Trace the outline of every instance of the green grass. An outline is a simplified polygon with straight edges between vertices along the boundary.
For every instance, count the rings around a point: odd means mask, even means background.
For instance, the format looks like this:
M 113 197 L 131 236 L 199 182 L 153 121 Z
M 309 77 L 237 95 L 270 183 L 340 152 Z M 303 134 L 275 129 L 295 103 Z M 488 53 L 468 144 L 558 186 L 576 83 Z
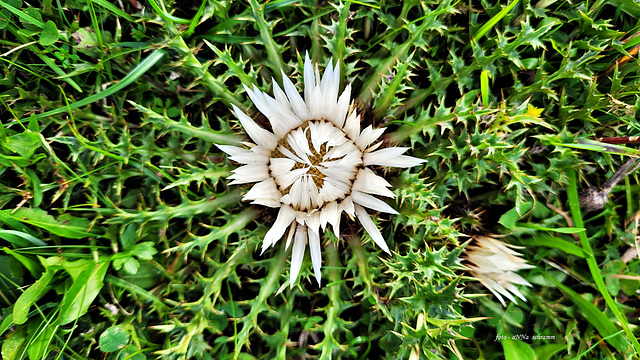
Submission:
M 580 208 L 579 191 L 603 185 L 628 158 L 639 156 L 636 143 L 606 144 L 600 138 L 640 136 L 638 117 L 640 86 L 637 55 L 640 5 L 632 1 L 402 1 L 182 1 L 41 1 L 0 0 L 0 306 L 0 346 L 2 359 L 441 359 L 472 358 L 495 359 L 629 359 L 639 357 L 640 261 L 637 256 L 640 185 L 636 171 L 613 187 L 602 210 L 589 212 Z M 236 165 L 212 144 L 238 144 L 247 137 L 229 108 L 234 104 L 261 121 L 242 84 L 271 92 L 272 79 L 281 84 L 283 70 L 302 91 L 302 64 L 306 52 L 322 70 L 331 59 L 341 67 L 341 87 L 349 83 L 365 126 L 385 127 L 384 144 L 412 147 L 411 155 L 425 159 L 426 164 L 406 170 L 375 169 L 393 183 L 399 215 L 372 214 L 393 254 L 382 253 L 356 223 L 345 215 L 339 239 L 328 230 L 323 241 L 323 288 L 317 288 L 309 257 L 304 259 L 299 284 L 289 290 L 289 255 L 282 243 L 260 255 L 261 242 L 278 212 L 240 201 L 248 186 L 229 186 L 227 178 Z M 461 256 L 472 235 L 502 234 L 503 241 L 516 245 L 534 268 L 518 272 L 534 286 L 521 288 L 528 301 L 504 306 L 466 272 Z

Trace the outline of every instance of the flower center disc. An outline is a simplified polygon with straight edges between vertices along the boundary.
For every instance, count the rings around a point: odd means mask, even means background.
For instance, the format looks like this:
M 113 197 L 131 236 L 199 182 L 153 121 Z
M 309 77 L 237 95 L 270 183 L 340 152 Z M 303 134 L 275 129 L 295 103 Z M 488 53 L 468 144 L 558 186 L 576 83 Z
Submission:
M 363 155 L 359 148 L 346 135 L 341 129 L 335 126 L 330 122 L 322 120 L 311 120 L 292 130 L 283 138 L 279 142 L 270 157 L 269 168 L 271 175 L 283 196 L 280 201 L 291 206 L 298 211 L 308 211 L 321 208 L 324 204 L 345 198 L 351 191 L 352 184 L 363 161 Z

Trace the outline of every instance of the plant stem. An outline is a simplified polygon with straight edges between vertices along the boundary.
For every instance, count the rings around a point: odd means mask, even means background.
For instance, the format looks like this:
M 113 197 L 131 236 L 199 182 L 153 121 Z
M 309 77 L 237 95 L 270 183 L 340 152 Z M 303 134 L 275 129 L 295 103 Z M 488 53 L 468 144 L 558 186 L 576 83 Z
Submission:
M 336 341 L 335 336 L 338 332 L 339 328 L 337 319 L 339 318 L 341 301 L 340 296 L 340 287 L 342 283 L 342 278 L 340 269 L 341 265 L 338 252 L 333 243 L 329 243 L 325 248 L 327 254 L 328 276 L 329 282 L 327 285 L 327 294 L 329 298 L 329 303 L 326 308 L 326 321 L 324 325 L 324 333 L 325 339 L 323 343 L 320 359 L 331 359 L 335 349 L 341 348 L 340 342 Z
M 640 344 L 631 330 L 626 319 L 609 293 L 605 285 L 599 268 L 594 256 L 585 231 L 578 232 L 578 234 L 582 247 L 586 255 L 586 259 L 589 269 L 599 291 L 603 297 L 606 303 L 617 319 L 632 343 L 637 356 L 640 354 Z M 566 171 L 569 178 L 569 183 L 566 190 L 571 214 L 576 228 L 584 228 L 578 196 L 576 175 L 574 169 Z

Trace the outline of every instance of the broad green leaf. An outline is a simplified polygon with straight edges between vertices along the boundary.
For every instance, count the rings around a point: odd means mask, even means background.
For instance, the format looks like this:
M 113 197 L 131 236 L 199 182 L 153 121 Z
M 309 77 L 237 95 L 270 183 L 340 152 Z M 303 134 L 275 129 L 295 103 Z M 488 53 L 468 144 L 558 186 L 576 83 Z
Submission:
M 124 267 L 123 265 L 124 270 L 127 274 L 134 275 L 138 272 L 140 265 L 139 261 L 132 257 L 129 257 L 124 263 Z M 113 266 L 117 268 L 115 264 Z
M 513 208 L 505 213 L 501 216 L 498 222 L 502 225 L 509 229 L 513 229 L 517 220 L 519 219 L 527 212 L 533 207 L 533 203 L 527 203 L 522 205 L 519 212 L 517 208 Z
M 27 340 L 28 340 L 28 336 L 26 327 L 23 327 L 15 332 L 10 334 L 10 336 L 4 338 L 1 351 L 2 359 L 19 359 L 18 355 L 22 353 Z
M 40 36 L 39 43 L 44 46 L 48 46 L 54 44 L 58 40 L 59 36 L 57 27 L 53 21 L 50 20 L 45 23 L 44 27 Z
M 144 242 L 136 245 L 135 245 L 131 251 L 134 255 L 141 259 L 146 260 L 152 260 L 154 255 L 157 253 L 157 250 L 152 242 Z
M 505 213 L 501 216 L 498 222 L 502 225 L 506 227 L 508 229 L 513 229 L 515 226 L 516 221 L 520 218 L 520 216 L 517 211 L 515 207 Z
M 26 225 L 21 222 L 20 223 L 20 219 L 16 219 L 11 213 L 11 211 L 0 211 L 0 221 L 4 222 L 5 227 L 9 227 L 24 233 L 30 233 L 37 234 L 32 230 Z
M 36 302 L 47 292 L 51 289 L 50 284 L 57 270 L 48 269 L 35 283 L 25 290 L 15 303 L 13 310 L 14 323 L 19 325 L 26 322 L 31 306 Z
M 538 346 L 533 349 L 537 360 L 548 360 L 554 358 L 553 356 L 560 351 L 567 348 L 567 344 L 563 343 L 552 343 L 549 344 Z
M 117 360 L 146 360 L 147 358 L 140 348 L 132 344 L 125 347 L 118 353 L 118 357 Z
M 18 247 L 41 246 L 47 246 L 47 243 L 31 235 L 24 232 L 13 230 L 0 230 L 0 239 L 7 241 Z
M 95 49 L 98 45 L 98 39 L 96 34 L 94 30 L 90 27 L 81 28 L 76 31 L 72 35 L 76 42 L 74 48 L 80 52 L 91 55 L 94 55 L 97 50 Z
M 0 336 L 4 334 L 4 332 L 8 329 L 14 324 L 13 321 L 13 306 L 11 306 L 6 308 L 2 309 L 2 313 L 3 317 L 2 321 L 0 324 Z
M 95 237 L 101 235 L 88 231 L 91 225 L 89 219 L 75 217 L 65 214 L 56 219 L 45 211 L 38 208 L 34 209 L 22 207 L 14 212 L 11 210 L 0 210 L 6 217 L 26 223 L 46 230 L 56 235 L 64 237 L 77 239 L 89 237 Z
M 36 172 L 29 168 L 27 168 L 26 171 L 28 177 L 32 195 L 33 207 L 38 207 L 42 204 L 43 192 L 39 176 Z
M 28 130 L 35 133 L 39 133 L 40 131 L 39 123 L 36 115 L 35 114 L 31 114 L 29 118 Z
M 9 255 L 11 255 L 14 260 L 18 261 L 30 272 L 33 277 L 39 277 L 44 270 L 39 262 L 30 257 L 28 257 L 6 247 L 2 250 Z M 13 264 L 12 269 L 17 268 L 16 264 Z
M 220 306 L 219 310 L 223 311 L 230 317 L 242 318 L 245 314 L 241 307 L 240 307 L 238 303 L 234 302 L 232 303 L 226 303 Z
M 136 242 L 137 237 L 136 236 L 136 229 L 138 228 L 138 224 L 128 224 L 124 229 L 119 239 L 123 250 L 129 250 Z
M 573 242 L 564 239 L 559 237 L 549 236 L 535 236 L 533 239 L 521 240 L 521 244 L 529 246 L 543 246 L 547 247 L 556 248 L 569 254 L 583 258 L 586 256 L 583 250 Z
M 9 23 L 9 21 L 11 17 L 11 13 L 9 10 L 5 9 L 1 9 L 0 12 L 0 30 L 4 29 Z
M 79 259 L 81 260 L 69 261 L 64 261 L 60 263 L 61 267 L 69 274 L 74 282 L 78 279 L 81 274 L 90 267 L 96 263 L 92 260 L 86 259 Z M 52 258 L 47 258 L 50 259 Z
M 31 30 L 36 30 L 44 28 L 44 24 L 42 21 L 42 16 L 37 8 L 32 7 L 28 7 L 24 9 L 20 10 L 6 6 L 5 7 L 19 17 L 20 21 L 22 22 L 26 29 Z
M 119 253 L 113 256 L 113 265 L 116 270 L 124 269 L 127 274 L 134 275 L 138 272 L 140 265 L 139 261 L 134 258 L 134 256 L 142 260 L 152 260 L 157 251 L 153 246 L 153 242 L 143 242 L 135 245 L 128 251 Z
M 620 260 L 610 260 L 604 264 L 602 270 L 604 277 L 605 285 L 610 294 L 616 298 L 620 290 L 620 278 L 610 275 L 622 274 L 625 270 L 625 263 Z
M 12 264 L 12 260 L 10 256 L 0 255 L 0 288 L 1 292 L 0 301 L 0 307 L 7 307 L 12 305 L 21 294 L 20 288 L 24 285 L 23 276 L 19 276 L 22 274 L 15 274 L 18 276 L 13 276 L 16 271 L 16 265 Z
M 0 153 L 0 165 L 8 167 L 16 166 L 24 168 L 25 167 L 36 163 L 47 156 L 44 154 L 40 154 L 30 159 L 26 159 L 20 156 L 10 156 L 4 155 Z
M 90 264 L 75 280 L 70 288 L 65 294 L 60 307 L 60 315 L 58 322 L 61 326 L 72 322 L 87 312 L 88 309 L 102 288 L 105 275 L 110 262 L 102 258 L 100 262 Z
M 620 290 L 627 296 L 633 296 L 639 292 L 640 288 L 640 283 L 637 278 L 621 278 L 620 281 Z
M 493 319 L 500 319 L 505 322 L 514 326 L 521 329 L 522 325 L 521 313 L 519 312 L 508 311 L 508 309 L 504 309 L 499 303 L 493 301 L 486 297 L 479 297 L 478 300 L 480 304 L 488 308 L 493 314 Z
M 149 261 L 141 262 L 138 270 L 136 274 L 126 274 L 122 276 L 122 280 L 126 283 L 130 283 L 131 285 L 139 287 L 141 289 L 149 289 L 158 284 L 158 282 L 162 277 L 162 270 L 153 262 Z
M 40 136 L 38 133 L 26 131 L 22 133 L 7 137 L 6 142 L 6 146 L 12 151 L 18 154 L 28 160 L 38 148 L 40 144 Z
M 39 259 L 42 264 L 45 268 L 50 268 L 61 269 L 63 268 L 63 264 L 65 265 L 71 263 L 73 263 L 66 260 L 63 260 L 60 256 L 56 256 L 44 257 L 38 256 Z
M 530 345 L 521 340 L 513 339 L 509 338 L 501 341 L 503 348 L 505 360 L 537 360 L 534 352 Z
M 100 335 L 99 342 L 99 347 L 101 351 L 106 352 L 113 352 L 123 348 L 127 345 L 131 337 L 129 333 L 121 326 L 116 325 L 108 328 Z

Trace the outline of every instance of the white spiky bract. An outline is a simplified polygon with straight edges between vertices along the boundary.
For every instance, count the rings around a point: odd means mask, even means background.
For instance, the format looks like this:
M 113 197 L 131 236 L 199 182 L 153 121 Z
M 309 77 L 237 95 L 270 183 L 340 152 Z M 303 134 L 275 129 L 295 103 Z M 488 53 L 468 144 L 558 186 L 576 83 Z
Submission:
M 378 149 L 381 143 L 376 141 L 385 129 L 360 128 L 360 117 L 350 101 L 351 86 L 347 85 L 339 96 L 340 71 L 338 65 L 328 67 L 321 78 L 317 68 L 313 69 L 307 53 L 304 65 L 304 100 L 288 77 L 282 73 L 284 91 L 273 81 L 274 98 L 256 89 L 244 88 L 258 110 L 268 118 L 272 131 L 265 130 L 234 105 L 232 109 L 245 130 L 254 143 L 245 143 L 247 148 L 224 145 L 216 145 L 233 160 L 244 165 L 234 170 L 230 184 L 257 183 L 244 195 L 243 200 L 273 208 L 279 208 L 277 219 L 263 240 L 262 251 L 275 244 L 287 233 L 286 248 L 293 242 L 290 282 L 292 288 L 299 274 L 307 243 L 310 250 L 314 273 L 319 285 L 321 281 L 321 233 L 329 223 L 338 237 L 342 212 L 358 219 L 376 244 L 388 254 L 389 249 L 382 235 L 365 209 L 397 214 L 394 209 L 373 195 L 395 198 L 389 188 L 390 184 L 367 167 L 372 166 L 413 167 L 424 161 L 404 154 L 410 148 L 402 147 Z
M 512 294 L 514 294 L 519 298 L 526 302 L 526 299 L 516 286 L 517 285 L 531 286 L 531 284 L 523 278 L 514 272 L 535 267 L 526 262 L 514 248 L 519 248 L 491 237 L 483 236 L 476 236 L 474 245 L 466 247 L 466 259 L 470 264 L 466 266 L 470 269 L 470 273 L 492 292 L 505 307 L 506 304 L 502 296 L 504 296 L 513 302 L 518 303 Z

